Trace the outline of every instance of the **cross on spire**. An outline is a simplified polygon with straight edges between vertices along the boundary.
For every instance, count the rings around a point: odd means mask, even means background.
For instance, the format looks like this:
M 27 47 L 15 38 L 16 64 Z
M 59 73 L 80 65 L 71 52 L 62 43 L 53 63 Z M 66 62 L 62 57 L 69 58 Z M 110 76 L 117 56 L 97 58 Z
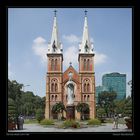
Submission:
M 69 66 L 72 66 L 72 62 L 68 63 L 71 65 Z
M 89 11 L 85 10 L 84 13 L 85 11 L 85 16 L 87 16 L 87 12 Z
M 56 14 L 57 10 L 54 10 L 54 15 L 56 18 Z

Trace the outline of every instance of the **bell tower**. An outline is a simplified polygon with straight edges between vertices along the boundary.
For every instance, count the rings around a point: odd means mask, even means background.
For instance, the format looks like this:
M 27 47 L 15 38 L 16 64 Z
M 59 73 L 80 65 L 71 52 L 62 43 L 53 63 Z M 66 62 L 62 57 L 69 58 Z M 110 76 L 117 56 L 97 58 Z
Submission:
M 80 92 L 81 96 L 81 101 L 88 104 L 90 108 L 89 117 L 91 118 L 95 118 L 95 80 L 94 63 L 94 58 L 93 45 L 90 40 L 89 35 L 88 27 L 87 16 L 87 11 L 85 11 L 84 27 L 83 30 L 82 42 L 79 45 L 79 54 L 78 58 L 79 64 L 79 74 L 81 90 Z
M 58 29 L 56 13 L 57 12 L 55 9 L 54 14 L 53 28 L 52 31 L 51 41 L 52 42 L 48 43 L 47 60 L 48 64 L 47 63 L 47 68 L 46 85 L 46 103 L 45 114 L 45 118 L 48 119 L 53 118 L 52 109 L 53 105 L 58 102 L 62 101 L 62 84 L 63 60 L 63 56 L 62 52 L 63 52 L 62 48 L 62 44 L 59 42 Z

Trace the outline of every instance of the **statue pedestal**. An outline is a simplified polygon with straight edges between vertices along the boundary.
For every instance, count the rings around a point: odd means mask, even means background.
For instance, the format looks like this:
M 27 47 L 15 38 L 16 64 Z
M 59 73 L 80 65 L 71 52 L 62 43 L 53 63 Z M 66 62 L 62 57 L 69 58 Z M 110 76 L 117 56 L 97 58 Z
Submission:
M 66 116 L 67 120 L 75 119 L 75 106 L 73 105 L 67 105 L 66 108 Z

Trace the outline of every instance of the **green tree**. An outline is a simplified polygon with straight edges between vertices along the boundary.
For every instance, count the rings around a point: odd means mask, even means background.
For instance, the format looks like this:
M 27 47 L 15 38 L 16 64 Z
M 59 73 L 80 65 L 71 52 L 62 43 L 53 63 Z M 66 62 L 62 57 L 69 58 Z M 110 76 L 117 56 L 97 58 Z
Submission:
M 89 114 L 89 105 L 86 103 L 78 103 L 76 107 L 77 112 L 80 112 L 81 114 L 82 119 L 88 119 L 90 117 L 86 117 L 85 114 Z
M 115 113 L 124 115 L 125 105 L 125 100 L 127 99 L 124 99 L 120 100 L 116 100 L 114 101 L 115 107 L 114 111 L 115 109 Z
M 61 102 L 58 103 L 56 103 L 52 108 L 52 113 L 56 113 L 60 116 L 59 119 L 61 118 L 61 115 L 63 119 L 63 111 L 65 111 L 66 110 L 64 104 Z
M 99 118 L 103 118 L 103 115 L 104 117 L 106 113 L 104 108 L 98 108 L 96 114 L 97 112 L 97 117 Z
M 100 121 L 101 119 L 101 122 L 104 122 L 105 118 L 103 117 L 106 116 L 106 113 L 104 108 L 99 107 L 99 109 L 98 107 L 96 111 L 97 119 L 98 117 Z
M 36 114 L 36 110 L 40 108 L 42 108 L 42 110 L 45 110 L 45 97 L 41 98 L 41 97 L 36 95 L 36 96 L 32 93 L 34 92 L 28 91 L 26 92 L 22 91 L 23 84 L 19 84 L 16 80 L 10 81 L 8 78 L 8 98 L 11 98 L 13 101 L 14 102 L 17 114 L 18 115 L 22 113 L 23 115 L 28 116 L 34 115 Z
M 130 97 L 128 97 L 125 101 L 124 114 L 125 116 L 132 117 L 132 98 Z
M 28 92 L 24 92 L 22 95 L 20 100 L 21 102 L 20 110 L 22 114 L 26 115 L 24 116 L 30 116 L 33 112 L 35 115 L 35 102 L 34 104 L 35 97 L 33 93 L 34 92 L 26 91 Z
M 21 90 L 23 86 L 23 84 L 19 84 L 16 80 L 10 81 L 8 78 L 8 98 L 14 99 L 13 100 L 15 103 L 17 113 L 20 114 L 20 109 L 21 101 L 20 103 L 21 99 L 20 101 L 21 98 L 22 90 Z
M 17 114 L 16 110 L 16 106 L 14 100 L 10 98 L 8 98 L 8 122 L 15 122 L 16 120 Z
M 36 118 L 40 124 L 40 121 L 44 119 L 44 111 L 41 109 L 37 109 L 36 112 Z
M 112 91 L 110 92 L 106 91 L 102 91 L 104 92 L 99 93 L 98 98 L 98 103 L 101 108 L 104 108 L 108 118 L 110 116 L 111 118 L 111 114 L 114 113 L 115 103 L 114 105 L 114 100 L 115 100 L 117 96 L 116 92 Z

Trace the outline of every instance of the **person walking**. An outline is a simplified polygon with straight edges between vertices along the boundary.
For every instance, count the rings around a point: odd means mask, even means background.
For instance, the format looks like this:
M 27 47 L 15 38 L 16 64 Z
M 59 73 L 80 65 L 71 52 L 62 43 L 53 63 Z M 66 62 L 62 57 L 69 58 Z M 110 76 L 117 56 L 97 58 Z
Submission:
M 23 130 L 23 127 L 24 119 L 22 115 L 21 114 L 18 118 L 18 120 L 19 130 Z
M 117 114 L 115 114 L 114 117 L 113 125 L 113 129 L 118 129 L 118 119 L 119 119 Z

